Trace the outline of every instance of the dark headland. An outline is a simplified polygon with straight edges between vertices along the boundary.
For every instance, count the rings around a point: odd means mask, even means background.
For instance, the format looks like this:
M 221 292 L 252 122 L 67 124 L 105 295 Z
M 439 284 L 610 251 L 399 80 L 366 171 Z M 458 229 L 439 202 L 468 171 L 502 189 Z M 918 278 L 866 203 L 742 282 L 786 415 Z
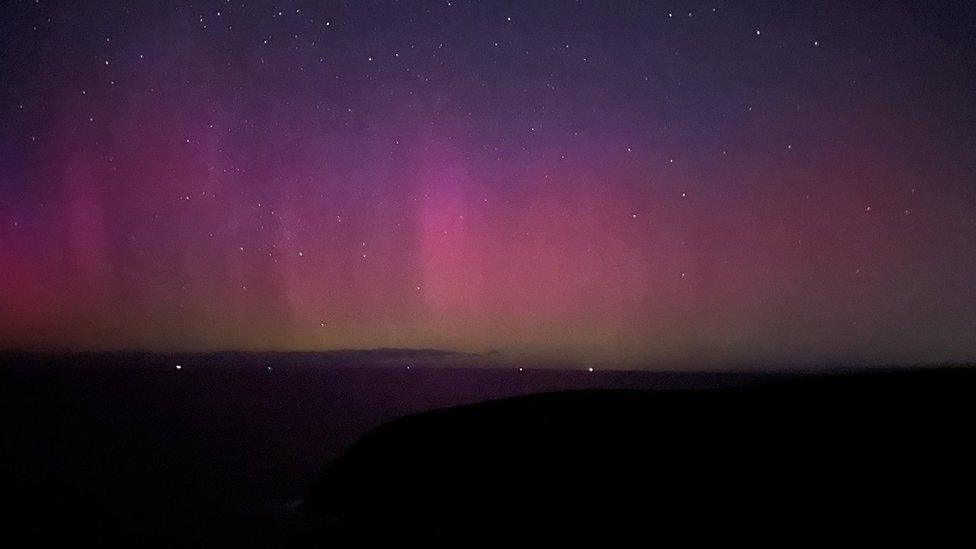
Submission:
M 976 416 L 976 371 L 970 369 L 831 375 L 770 382 L 746 387 L 693 391 L 582 391 L 535 395 L 430 412 L 393 421 L 367 434 L 312 488 L 305 509 L 324 539 L 352 546 L 504 546 L 517 545 L 554 546 L 585 541 L 599 547 L 629 539 L 648 544 L 675 539 L 716 543 L 766 541 L 782 544 L 844 541 L 864 543 L 895 539 L 927 544 L 969 532 L 974 504 L 973 420 Z

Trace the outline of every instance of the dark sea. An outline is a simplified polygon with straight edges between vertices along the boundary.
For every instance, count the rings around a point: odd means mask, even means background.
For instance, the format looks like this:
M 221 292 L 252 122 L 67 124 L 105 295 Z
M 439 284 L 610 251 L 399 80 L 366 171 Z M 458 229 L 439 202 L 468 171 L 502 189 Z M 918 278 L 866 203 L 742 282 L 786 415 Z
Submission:
M 760 381 L 771 375 L 678 373 L 499 368 L 473 368 L 462 358 L 453 366 L 451 356 L 423 357 L 349 353 L 345 354 L 93 355 L 59 356 L 9 355 L 0 362 L 0 485 L 4 486 L 3 521 L 6 526 L 79 512 L 110 527 L 115 520 L 131 529 L 167 527 L 173 523 L 286 514 L 297 508 L 311 482 L 366 431 L 394 418 L 431 409 L 533 393 L 592 388 L 677 389 L 732 386 Z

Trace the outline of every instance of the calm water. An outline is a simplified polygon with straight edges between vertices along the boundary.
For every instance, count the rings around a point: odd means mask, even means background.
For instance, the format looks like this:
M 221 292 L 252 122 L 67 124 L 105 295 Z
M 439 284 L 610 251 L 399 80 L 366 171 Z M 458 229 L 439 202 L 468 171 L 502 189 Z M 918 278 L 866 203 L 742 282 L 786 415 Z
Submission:
M 300 499 L 312 479 L 368 429 L 405 414 L 447 406 L 544 391 L 590 388 L 635 388 L 658 389 L 730 385 L 757 380 L 757 376 L 536 370 L 458 369 L 442 363 L 436 368 L 371 365 L 360 360 L 345 367 L 340 364 L 306 364 L 294 359 L 277 362 L 266 357 L 118 357 L 41 360 L 9 357 L 0 370 L 0 482 L 13 487 L 17 504 L 5 510 L 6 519 L 80 506 L 99 516 L 132 524 L 151 523 L 164 517 L 241 516 L 279 510 Z

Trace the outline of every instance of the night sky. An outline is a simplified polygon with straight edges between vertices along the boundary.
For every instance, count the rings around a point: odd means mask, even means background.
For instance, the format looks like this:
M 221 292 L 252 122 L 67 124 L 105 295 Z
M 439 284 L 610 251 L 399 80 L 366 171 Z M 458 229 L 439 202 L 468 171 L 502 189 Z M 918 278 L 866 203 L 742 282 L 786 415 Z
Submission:
M 976 351 L 976 7 L 948 2 L 533 2 L 51 1 L 20 0 L 0 3 L 0 349 L 301 350 L 386 347 L 439 348 L 554 360 L 614 361 L 635 366 L 724 364 L 893 363 L 974 360 Z

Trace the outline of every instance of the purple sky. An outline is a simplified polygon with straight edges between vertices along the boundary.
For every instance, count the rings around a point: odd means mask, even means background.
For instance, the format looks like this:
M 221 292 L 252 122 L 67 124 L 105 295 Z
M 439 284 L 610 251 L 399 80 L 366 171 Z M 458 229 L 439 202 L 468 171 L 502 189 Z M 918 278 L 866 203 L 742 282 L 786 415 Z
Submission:
M 613 2 L 70 2 L 29 0 L 5 4 L 0 34 L 0 349 L 290 350 L 385 347 L 425 347 L 563 360 L 623 361 L 636 367 L 666 364 L 965 361 L 976 359 L 976 131 L 974 123 L 976 26 L 972 4 L 861 3 Z

